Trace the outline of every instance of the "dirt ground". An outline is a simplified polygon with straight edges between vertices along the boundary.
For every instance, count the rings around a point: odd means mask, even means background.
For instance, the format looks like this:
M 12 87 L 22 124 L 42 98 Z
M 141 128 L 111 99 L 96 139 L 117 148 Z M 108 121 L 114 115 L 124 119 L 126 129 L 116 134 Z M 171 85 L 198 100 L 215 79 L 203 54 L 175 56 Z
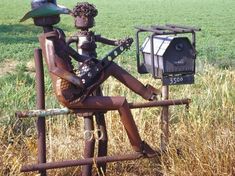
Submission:
M 14 71 L 15 70 L 18 63 L 18 61 L 12 60 L 8 60 L 4 61 L 2 64 L 1 62 L 0 73 L 0 77 L 5 75 L 6 74 Z

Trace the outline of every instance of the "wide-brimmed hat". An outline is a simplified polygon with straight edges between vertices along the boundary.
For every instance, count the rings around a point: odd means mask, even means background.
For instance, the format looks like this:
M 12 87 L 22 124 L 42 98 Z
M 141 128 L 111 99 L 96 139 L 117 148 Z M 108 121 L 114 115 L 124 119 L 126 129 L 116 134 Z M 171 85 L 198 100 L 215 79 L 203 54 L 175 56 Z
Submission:
M 61 14 L 67 14 L 71 13 L 71 9 L 70 11 L 68 8 L 58 5 L 57 5 L 53 3 L 46 3 L 41 6 L 32 10 L 25 14 L 23 18 L 19 21 L 22 22 L 30 18 L 45 17 L 49 16 L 53 16 Z

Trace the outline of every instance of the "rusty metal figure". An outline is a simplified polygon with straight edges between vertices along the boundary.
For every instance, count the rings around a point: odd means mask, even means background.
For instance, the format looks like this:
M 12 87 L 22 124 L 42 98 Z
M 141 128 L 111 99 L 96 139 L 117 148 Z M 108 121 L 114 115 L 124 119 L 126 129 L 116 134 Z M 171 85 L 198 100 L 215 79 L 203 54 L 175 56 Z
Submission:
M 91 58 L 97 58 L 96 47 L 97 49 L 96 41 L 108 45 L 117 46 L 128 40 L 112 40 L 105 38 L 100 35 L 97 35 L 93 32 L 88 30 L 93 27 L 95 23 L 94 18 L 98 13 L 98 11 L 93 4 L 90 4 L 86 2 L 81 2 L 76 5 L 73 10 L 72 14 L 74 18 L 75 26 L 79 30 L 74 36 L 70 37 L 67 41 L 68 45 L 73 44 L 71 43 L 76 43 L 77 50 L 80 55 L 87 56 Z M 98 128 L 101 128 L 101 133 L 104 134 L 98 144 L 98 156 L 103 156 L 107 155 L 107 133 L 106 131 L 104 115 L 102 113 L 96 114 L 96 119 Z M 89 141 L 85 141 L 85 148 L 84 157 L 86 158 L 93 157 L 95 140 L 93 139 Z M 92 66 L 92 62 L 88 62 L 84 64 L 78 64 L 79 66 L 78 72 L 79 76 L 82 76 L 83 72 L 89 70 Z M 85 130 L 94 128 L 92 115 L 88 117 L 84 117 L 85 121 Z M 110 63 L 109 73 L 102 76 L 107 77 L 111 74 L 110 70 L 117 73 L 122 70 L 117 65 L 112 67 Z M 83 175 L 90 175 L 91 166 L 86 166 L 82 168 L 84 173 L 89 173 Z M 105 174 L 106 167 L 105 163 L 97 166 L 102 170 Z M 102 94 L 100 87 L 96 86 L 98 92 Z M 133 39 L 129 39 L 130 42 Z M 112 63 L 113 66 L 116 63 Z M 104 80 L 107 78 L 103 78 Z M 95 81 L 90 81 L 93 82 Z
M 66 44 L 64 32 L 60 29 L 52 26 L 60 22 L 60 14 L 71 13 L 68 9 L 58 7 L 55 1 L 48 2 L 44 0 L 35 0 L 31 2 L 33 10 L 25 15 L 22 20 L 23 21 L 29 18 L 33 18 L 35 25 L 43 27 L 44 33 L 39 36 L 40 46 L 51 76 L 53 88 L 58 101 L 65 106 L 76 111 L 76 109 L 90 111 L 88 112 L 97 111 L 118 110 L 123 124 L 125 128 L 131 144 L 135 152 L 141 153 L 147 156 L 152 156 L 156 154 L 154 150 L 149 145 L 142 141 L 128 105 L 126 98 L 121 96 L 112 97 L 108 96 L 89 96 L 95 90 L 110 76 L 114 77 L 130 89 L 147 100 L 154 100 L 159 91 L 151 86 L 150 85 L 146 86 L 132 76 L 125 70 L 116 64 L 111 60 L 103 63 L 95 58 L 96 54 L 95 50 L 96 46 L 95 43 L 96 41 L 112 45 L 117 45 L 122 44 L 127 45 L 131 45 L 131 40 L 117 41 L 109 40 L 88 31 L 88 29 L 94 25 L 94 16 L 79 15 L 75 17 L 76 25 L 81 31 L 78 42 L 79 53 Z M 75 73 L 71 60 L 72 58 L 83 64 L 90 69 L 97 68 L 102 70 L 88 80 L 85 80 L 80 76 Z M 86 40 L 81 41 L 82 36 Z M 90 43 L 88 41 L 92 39 Z M 89 78 L 89 76 L 84 78 Z
M 71 62 L 71 56 L 78 62 L 100 62 L 92 58 L 81 56 L 65 43 L 65 36 L 62 30 L 58 28 L 54 28 L 53 25 L 58 23 L 60 19 L 58 15 L 56 16 L 50 16 L 34 18 L 34 23 L 39 26 L 43 26 L 44 33 L 39 36 L 40 43 L 46 63 L 47 63 L 56 96 L 61 104 L 71 109 L 84 109 L 91 110 L 93 109 L 102 111 L 111 110 L 118 110 L 120 114 L 123 125 L 124 125 L 133 148 L 137 152 L 155 152 L 152 150 L 145 151 L 145 146 L 140 137 L 125 97 L 103 97 L 89 96 L 89 93 L 84 96 L 84 92 L 91 92 L 89 90 L 99 86 L 102 83 L 110 76 L 114 77 L 132 90 L 146 99 L 149 100 L 156 95 L 155 89 L 149 86 L 145 86 L 126 71 L 114 63 L 111 63 L 99 76 L 99 80 L 92 80 L 95 82 L 89 87 L 84 87 L 83 81 L 74 72 L 73 66 Z
M 105 38 L 100 35 L 96 35 L 93 31 L 89 31 L 89 29 L 93 27 L 95 23 L 94 18 L 98 15 L 98 11 L 93 4 L 90 4 L 86 2 L 81 2 L 83 3 L 78 3 L 74 8 L 72 12 L 72 14 L 74 18 L 75 26 L 75 27 L 80 30 L 74 35 L 67 40 L 67 44 L 76 43 L 77 48 L 79 54 L 88 56 L 96 58 L 97 56 L 96 49 L 97 47 L 96 42 L 99 42 L 105 44 L 114 46 L 118 46 L 121 42 L 124 42 L 124 40 L 112 40 Z

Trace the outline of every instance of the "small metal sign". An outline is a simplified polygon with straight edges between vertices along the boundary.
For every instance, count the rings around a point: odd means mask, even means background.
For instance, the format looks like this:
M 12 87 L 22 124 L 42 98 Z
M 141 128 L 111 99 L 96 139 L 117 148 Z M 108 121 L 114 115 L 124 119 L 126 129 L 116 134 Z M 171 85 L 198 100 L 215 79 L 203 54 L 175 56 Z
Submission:
M 192 75 L 181 75 L 179 76 L 171 76 L 163 77 L 162 81 L 163 85 L 174 85 L 189 84 L 193 84 L 194 82 L 194 76 Z

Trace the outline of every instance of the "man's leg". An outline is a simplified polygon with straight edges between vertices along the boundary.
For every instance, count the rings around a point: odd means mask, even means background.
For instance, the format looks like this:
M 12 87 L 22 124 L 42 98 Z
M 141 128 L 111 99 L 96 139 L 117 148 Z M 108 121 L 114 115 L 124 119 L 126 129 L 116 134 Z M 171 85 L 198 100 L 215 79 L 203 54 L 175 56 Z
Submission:
M 114 77 L 130 89 L 137 94 L 138 94 L 147 100 L 152 100 L 157 96 L 155 95 L 160 94 L 160 90 L 156 89 L 153 87 L 149 85 L 146 86 L 144 85 L 138 80 L 121 67 L 114 63 L 111 63 L 108 68 L 106 68 L 104 72 L 105 78 L 106 80 L 110 75 Z
M 82 102 L 71 103 L 68 107 L 68 108 L 75 109 L 84 109 L 103 110 L 117 110 L 119 111 L 121 120 L 124 126 L 128 136 L 131 144 L 133 148 L 136 152 L 142 152 L 143 148 L 141 139 L 137 128 L 127 102 L 125 98 L 126 97 L 114 97 L 94 96 L 89 96 Z

